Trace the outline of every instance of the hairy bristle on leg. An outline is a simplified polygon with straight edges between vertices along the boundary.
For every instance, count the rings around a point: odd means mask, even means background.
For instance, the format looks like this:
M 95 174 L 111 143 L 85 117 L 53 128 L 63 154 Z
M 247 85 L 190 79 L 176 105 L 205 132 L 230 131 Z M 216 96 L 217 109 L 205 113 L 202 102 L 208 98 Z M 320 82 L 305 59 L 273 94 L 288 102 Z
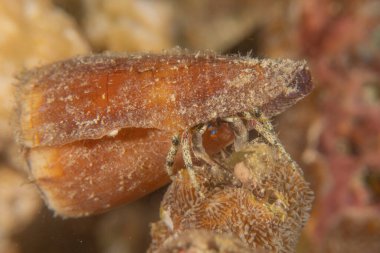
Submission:
M 171 146 L 167 155 L 166 160 L 165 167 L 168 174 L 171 178 L 173 175 L 173 168 L 175 157 L 177 153 L 180 143 L 180 139 L 179 134 L 176 134 L 172 136 L 171 142 Z
M 191 156 L 191 152 L 190 141 L 191 135 L 190 131 L 192 130 L 187 130 L 183 132 L 181 140 L 183 157 L 185 165 L 191 180 L 196 190 L 199 190 L 199 185 L 196 179 Z
M 270 120 L 263 115 L 258 111 L 257 110 L 253 113 L 244 113 L 245 116 L 250 118 L 245 118 L 248 120 L 254 120 L 252 121 L 250 126 L 254 129 L 262 136 L 268 141 L 268 143 L 276 147 L 285 158 L 292 163 L 293 167 L 301 173 L 303 173 L 301 169 L 296 162 L 292 160 L 289 153 L 287 152 L 278 138 L 272 125 L 270 122 Z
M 248 142 L 248 138 L 249 136 L 248 131 L 243 121 L 240 117 L 229 117 L 221 119 L 226 122 L 227 122 L 233 131 L 235 136 L 234 145 L 235 151 L 239 151 L 242 147 L 244 144 Z
M 216 168 L 221 167 L 221 166 L 208 155 L 203 145 L 203 135 L 207 129 L 208 125 L 206 124 L 202 124 L 197 126 L 193 129 L 192 140 L 192 149 L 195 156 L 195 157 Z

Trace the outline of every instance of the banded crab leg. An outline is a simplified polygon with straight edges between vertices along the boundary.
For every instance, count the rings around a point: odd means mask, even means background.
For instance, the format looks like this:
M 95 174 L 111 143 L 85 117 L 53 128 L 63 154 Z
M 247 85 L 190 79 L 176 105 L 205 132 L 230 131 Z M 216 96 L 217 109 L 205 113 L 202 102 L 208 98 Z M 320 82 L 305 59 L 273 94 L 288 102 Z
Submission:
M 185 165 L 191 180 L 196 188 L 199 189 L 199 185 L 195 176 L 191 155 L 191 151 L 193 151 L 194 155 L 208 164 L 213 168 L 218 168 L 223 167 L 209 156 L 206 152 L 202 142 L 203 138 L 203 135 L 207 129 L 207 124 L 202 124 L 191 129 L 184 131 L 181 138 L 176 133 L 172 138 L 172 144 L 169 150 L 166 160 L 166 170 L 169 176 L 173 177 L 173 168 L 174 160 L 180 144 L 182 144 L 183 157 Z M 246 126 L 242 119 L 249 121 L 251 120 L 249 128 L 255 129 L 260 135 L 266 139 L 268 143 L 276 147 L 285 158 L 290 162 L 291 162 L 293 167 L 302 173 L 302 171 L 296 163 L 291 158 L 284 148 L 277 136 L 273 127 L 270 122 L 270 120 L 257 110 L 253 112 L 244 112 L 241 117 L 236 116 L 223 118 L 222 120 L 228 123 L 235 135 L 234 146 L 235 151 L 240 150 L 244 144 L 248 142 L 249 138 L 249 134 Z
M 223 167 L 219 164 L 219 163 L 212 159 L 207 153 L 203 145 L 203 135 L 209 126 L 206 124 L 200 124 L 193 129 L 192 142 L 192 149 L 195 156 L 197 158 L 203 161 L 208 164 L 213 168 Z
M 180 140 L 179 134 L 175 134 L 172 138 L 172 144 L 169 150 L 166 160 L 166 171 L 171 178 L 173 175 L 173 168 L 174 160 L 180 144 L 182 144 L 183 157 L 185 164 L 191 178 L 194 178 L 190 180 L 195 181 L 195 176 L 193 170 L 193 165 L 191 155 L 191 149 L 193 152 L 195 157 L 201 160 L 210 165 L 212 169 L 220 168 L 224 167 L 208 155 L 203 145 L 203 135 L 206 131 L 208 126 L 207 124 L 201 124 L 193 128 L 185 131 L 184 131 Z M 221 119 L 229 124 L 234 133 L 235 137 L 234 146 L 235 150 L 239 150 L 248 140 L 248 131 L 243 121 L 238 117 L 229 117 L 227 118 Z
M 284 156 L 289 162 L 291 162 L 293 167 L 302 173 L 302 171 L 299 167 L 297 163 L 291 158 L 289 153 L 287 152 L 278 138 L 272 125 L 270 122 L 270 120 L 257 110 L 252 113 L 250 112 L 244 112 L 242 116 L 245 119 L 250 121 L 254 120 L 251 122 L 250 127 L 251 128 L 255 129 L 261 136 L 265 138 L 268 143 L 274 146 L 279 150 L 280 154 Z
M 219 168 L 224 166 L 214 160 L 207 154 L 203 145 L 203 135 L 207 129 L 208 125 L 206 124 L 201 124 L 193 129 L 192 147 L 194 154 L 198 159 L 202 160 L 208 164 L 213 168 Z M 239 150 L 248 140 L 248 131 L 243 121 L 238 117 L 228 117 L 221 120 L 227 122 L 233 131 L 235 136 L 234 145 L 235 150 Z
M 195 189 L 199 189 L 199 185 L 196 179 L 195 173 L 194 173 L 192 160 L 191 155 L 191 146 L 190 142 L 191 134 L 191 130 L 187 130 L 182 133 L 181 139 L 178 134 L 173 135 L 172 140 L 171 146 L 169 150 L 168 154 L 166 158 L 166 162 L 165 167 L 167 172 L 169 176 L 173 179 L 173 168 L 175 157 L 178 151 L 180 144 L 182 145 L 182 151 L 184 163 L 190 177 L 190 179 L 194 185 Z
M 199 184 L 197 180 L 194 172 L 192 160 L 191 155 L 191 148 L 190 139 L 192 134 L 192 130 L 191 129 L 183 132 L 181 141 L 182 145 L 182 150 L 184 162 L 191 181 L 194 186 L 196 190 L 199 190 L 200 188 Z
M 245 124 L 241 118 L 237 116 L 235 117 L 228 117 L 221 119 L 226 122 L 227 122 L 229 126 L 230 126 L 234 133 L 235 138 L 234 141 L 234 147 L 235 151 L 237 151 L 241 149 L 244 144 L 248 142 L 249 138 L 249 134 Z
M 180 144 L 180 137 L 178 133 L 177 133 L 173 135 L 171 141 L 171 145 L 166 158 L 165 168 L 169 177 L 173 179 L 173 168 L 175 157 L 178 151 Z

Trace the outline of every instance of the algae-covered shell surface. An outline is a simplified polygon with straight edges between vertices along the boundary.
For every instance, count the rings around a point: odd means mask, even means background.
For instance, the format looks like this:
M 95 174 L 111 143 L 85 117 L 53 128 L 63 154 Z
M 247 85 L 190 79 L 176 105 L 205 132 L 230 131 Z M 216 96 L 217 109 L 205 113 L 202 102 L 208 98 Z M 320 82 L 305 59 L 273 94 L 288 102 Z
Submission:
M 20 78 L 18 93 L 18 139 L 25 147 L 60 145 L 84 139 L 98 139 L 124 128 L 155 128 L 170 132 L 179 132 L 200 123 L 206 123 L 216 118 L 229 116 L 256 108 L 261 110 L 267 116 L 273 116 L 283 111 L 310 92 L 312 85 L 309 71 L 304 61 L 279 60 L 261 60 L 245 57 L 217 55 L 213 53 L 167 53 L 163 54 L 138 54 L 134 55 L 106 54 L 78 57 L 55 63 L 24 73 Z

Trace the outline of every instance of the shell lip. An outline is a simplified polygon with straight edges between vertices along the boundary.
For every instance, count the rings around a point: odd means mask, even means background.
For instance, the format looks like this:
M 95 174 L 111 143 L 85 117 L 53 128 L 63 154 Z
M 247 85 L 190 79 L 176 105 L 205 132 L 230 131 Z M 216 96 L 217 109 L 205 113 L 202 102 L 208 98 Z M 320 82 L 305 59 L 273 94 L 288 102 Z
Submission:
M 314 86 L 312 80 L 311 74 L 308 68 L 303 68 L 296 72 L 294 79 L 293 77 L 293 79 L 290 83 L 289 87 L 291 87 L 295 90 L 294 95 L 300 96 L 304 96 L 310 93 L 312 90 Z

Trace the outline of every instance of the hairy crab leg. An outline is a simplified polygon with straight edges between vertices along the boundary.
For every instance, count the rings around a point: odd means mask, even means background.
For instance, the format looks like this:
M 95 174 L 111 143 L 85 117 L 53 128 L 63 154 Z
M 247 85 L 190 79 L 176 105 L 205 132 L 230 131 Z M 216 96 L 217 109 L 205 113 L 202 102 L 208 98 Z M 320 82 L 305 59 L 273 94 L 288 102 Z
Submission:
M 212 168 L 217 168 L 222 166 L 211 158 L 207 153 L 203 145 L 203 135 L 207 129 L 208 125 L 206 124 L 200 124 L 193 129 L 192 142 L 192 146 L 193 152 L 196 158 L 197 158 L 212 166 Z
M 290 156 L 291 155 L 287 152 L 278 138 L 272 125 L 270 122 L 270 120 L 263 115 L 258 111 L 257 110 L 252 113 L 248 112 L 244 112 L 243 114 L 243 118 L 247 120 L 254 121 L 250 123 L 250 128 L 254 129 L 262 136 L 268 141 L 268 143 L 276 147 L 280 152 L 288 161 L 292 163 L 293 167 L 299 171 L 301 173 L 303 173 L 296 162 L 294 162 Z
M 173 172 L 173 168 L 175 157 L 178 151 L 180 145 L 182 145 L 182 150 L 184 163 L 190 177 L 190 179 L 194 186 L 197 190 L 199 189 L 199 185 L 196 179 L 195 173 L 194 172 L 191 154 L 190 140 L 191 134 L 188 132 L 192 130 L 187 130 L 182 133 L 181 139 L 178 133 L 172 136 L 171 145 L 171 146 L 167 155 L 165 167 L 167 172 L 171 179 L 173 179 L 174 174 Z
M 172 178 L 173 174 L 173 168 L 175 157 L 178 151 L 180 144 L 180 137 L 178 133 L 174 135 L 173 134 L 171 141 L 171 146 L 167 155 L 166 160 L 165 167 L 168 175 Z
M 221 119 L 226 122 L 227 122 L 233 131 L 235 136 L 234 145 L 235 151 L 236 151 L 240 150 L 245 143 L 247 143 L 249 138 L 249 134 L 244 122 L 243 121 L 240 117 L 228 117 Z
M 191 146 L 190 142 L 191 134 L 191 130 L 187 130 L 183 132 L 181 140 L 182 148 L 183 158 L 185 165 L 185 166 L 190 177 L 190 179 L 194 186 L 196 190 L 199 190 L 200 189 L 199 184 L 196 178 L 194 171 L 191 155 Z
M 180 144 L 182 145 L 183 159 L 191 181 L 193 182 L 195 188 L 200 189 L 194 172 L 191 152 L 193 152 L 194 156 L 199 159 L 210 165 L 212 169 L 224 167 L 214 160 L 207 154 L 203 144 L 203 135 L 207 129 L 207 124 L 201 124 L 193 128 L 185 131 L 184 131 L 180 139 L 179 134 L 175 134 L 172 138 L 172 144 L 169 150 L 166 161 L 166 169 L 169 176 L 173 177 L 173 168 L 174 160 Z M 267 118 L 257 110 L 253 112 L 245 112 L 241 114 L 241 117 L 237 116 L 222 118 L 223 121 L 228 123 L 235 135 L 234 146 L 235 152 L 241 149 L 243 145 L 249 141 L 249 136 L 248 131 L 243 119 L 250 121 L 249 124 L 249 128 L 255 129 L 268 143 L 276 147 L 287 160 L 292 163 L 294 168 L 300 171 L 298 164 L 294 162 L 286 151 L 278 138 L 272 125 L 271 124 L 269 119 Z

